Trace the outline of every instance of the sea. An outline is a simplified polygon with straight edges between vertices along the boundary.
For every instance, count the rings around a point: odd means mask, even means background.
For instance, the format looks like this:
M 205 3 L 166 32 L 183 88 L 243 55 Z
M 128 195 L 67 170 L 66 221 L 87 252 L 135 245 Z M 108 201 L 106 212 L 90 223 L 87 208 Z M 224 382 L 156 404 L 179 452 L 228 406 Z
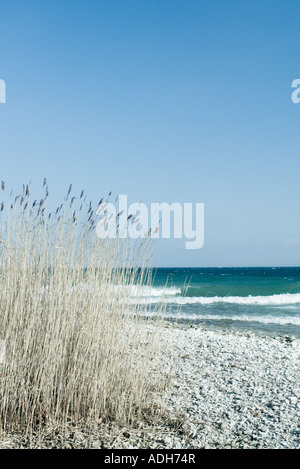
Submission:
M 198 324 L 224 330 L 237 330 L 250 331 L 265 335 L 271 335 L 294 336 L 300 339 L 300 267 L 225 267 L 220 268 L 162 268 L 154 269 L 152 285 L 144 288 L 141 294 L 144 303 L 149 304 L 149 310 L 154 312 L 162 303 L 166 309 L 164 315 L 167 320 L 187 323 L 191 325 Z

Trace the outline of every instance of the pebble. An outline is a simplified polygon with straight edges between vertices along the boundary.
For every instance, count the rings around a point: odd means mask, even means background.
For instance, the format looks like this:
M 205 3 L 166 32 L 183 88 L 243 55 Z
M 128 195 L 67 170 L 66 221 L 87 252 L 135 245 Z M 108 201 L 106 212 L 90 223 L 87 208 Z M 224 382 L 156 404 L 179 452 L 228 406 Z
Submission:
M 176 388 L 171 388 L 166 405 L 169 413 L 175 415 L 179 408 L 185 417 L 188 437 L 181 445 L 185 448 L 251 448 L 274 449 L 281 448 L 300 449 L 300 408 L 298 399 L 300 382 L 300 342 L 293 338 L 263 337 L 249 333 L 245 335 L 241 332 L 222 332 L 200 328 L 167 327 L 162 338 L 173 356 L 174 378 L 176 382 Z M 183 357 L 189 354 L 189 360 Z

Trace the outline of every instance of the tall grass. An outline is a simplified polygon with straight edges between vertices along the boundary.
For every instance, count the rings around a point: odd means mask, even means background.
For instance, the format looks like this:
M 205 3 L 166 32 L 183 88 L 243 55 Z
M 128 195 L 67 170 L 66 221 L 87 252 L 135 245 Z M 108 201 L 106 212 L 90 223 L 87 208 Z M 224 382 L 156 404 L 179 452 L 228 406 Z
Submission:
M 98 239 L 95 233 L 96 219 L 92 205 L 85 202 L 83 191 L 77 198 L 71 196 L 71 187 L 62 205 L 51 213 L 47 213 L 48 189 L 44 180 L 45 194 L 39 202 L 31 200 L 29 186 L 23 186 L 23 193 L 0 206 L 0 339 L 5 340 L 6 348 L 5 363 L 0 364 L 0 427 L 7 431 L 38 432 L 43 428 L 49 426 L 54 428 L 66 425 L 94 426 L 103 421 L 111 420 L 127 423 L 139 418 L 145 413 L 155 411 L 155 392 L 160 390 L 163 383 L 151 375 L 155 370 L 158 353 L 158 339 L 154 332 L 157 328 L 145 328 L 145 321 L 139 313 L 146 306 L 130 301 L 132 287 L 139 288 L 151 281 L 151 273 L 147 267 L 149 248 L 147 241 L 136 245 L 126 240 Z

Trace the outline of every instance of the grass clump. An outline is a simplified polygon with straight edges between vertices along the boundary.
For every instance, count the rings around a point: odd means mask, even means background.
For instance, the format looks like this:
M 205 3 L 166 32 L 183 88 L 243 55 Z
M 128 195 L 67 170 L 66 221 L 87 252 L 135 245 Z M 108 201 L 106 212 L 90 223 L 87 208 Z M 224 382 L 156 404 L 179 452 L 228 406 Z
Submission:
M 159 328 L 147 327 L 146 306 L 136 301 L 138 290 L 151 282 L 151 272 L 147 267 L 149 244 L 147 240 L 135 244 L 128 240 L 97 238 L 95 229 L 97 220 L 92 205 L 85 202 L 83 190 L 77 198 L 71 196 L 71 187 L 62 205 L 51 213 L 47 212 L 48 188 L 44 180 L 44 197 L 39 201 L 31 200 L 29 186 L 23 186 L 23 193 L 0 205 L 0 339 L 5 341 L 6 349 L 5 363 L 0 363 L 0 426 L 2 430 L 12 432 L 37 433 L 46 428 L 63 428 L 68 425 L 92 428 L 103 422 L 113 421 L 128 424 L 156 411 L 155 394 L 163 389 L 164 384 L 158 374 L 153 378 L 157 365 L 159 339 L 156 334 Z M 130 301 L 133 288 L 135 292 L 135 301 Z M 1 188 L 5 193 L 5 183 Z

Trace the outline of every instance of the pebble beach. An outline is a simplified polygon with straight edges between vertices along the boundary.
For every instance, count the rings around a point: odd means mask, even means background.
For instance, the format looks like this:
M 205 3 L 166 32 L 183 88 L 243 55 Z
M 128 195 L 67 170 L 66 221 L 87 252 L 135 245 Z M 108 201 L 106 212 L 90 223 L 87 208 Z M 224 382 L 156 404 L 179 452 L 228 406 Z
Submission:
M 162 373 L 171 364 L 170 378 L 171 384 L 165 404 L 168 417 L 168 424 L 142 430 L 119 432 L 117 437 L 106 442 L 106 447 L 130 449 L 146 448 L 157 449 L 163 448 L 172 449 L 300 449 L 300 340 L 292 336 L 279 336 L 260 335 L 247 331 L 217 330 L 194 325 L 166 323 L 163 329 L 162 340 L 167 359 L 162 360 Z M 169 425 L 172 421 L 180 424 Z
M 300 448 L 300 340 L 287 336 L 259 336 L 249 332 L 218 331 L 204 329 L 200 327 L 180 327 L 166 328 L 164 336 L 173 352 L 175 366 L 174 371 L 174 387 L 168 398 L 169 413 L 183 412 L 186 417 L 185 428 L 189 437 L 184 441 L 175 438 L 168 443 L 173 447 L 183 445 L 188 448 Z
M 53 448 L 139 449 L 143 448 L 158 449 L 162 448 L 173 449 L 300 449 L 300 340 L 289 336 L 260 336 L 250 332 L 214 330 L 192 325 L 167 323 L 163 328 L 162 337 L 163 348 L 169 356 L 167 360 L 162 360 L 161 372 L 166 372 L 165 366 L 169 367 L 170 385 L 164 404 L 168 420 L 165 425 L 141 426 L 141 428 L 122 428 L 116 425 L 111 425 L 101 428 L 99 434 L 88 435 L 78 430 L 63 445 L 60 439 L 27 443 L 17 435 L 1 437 L 0 448 L 24 448 L 28 447 Z

